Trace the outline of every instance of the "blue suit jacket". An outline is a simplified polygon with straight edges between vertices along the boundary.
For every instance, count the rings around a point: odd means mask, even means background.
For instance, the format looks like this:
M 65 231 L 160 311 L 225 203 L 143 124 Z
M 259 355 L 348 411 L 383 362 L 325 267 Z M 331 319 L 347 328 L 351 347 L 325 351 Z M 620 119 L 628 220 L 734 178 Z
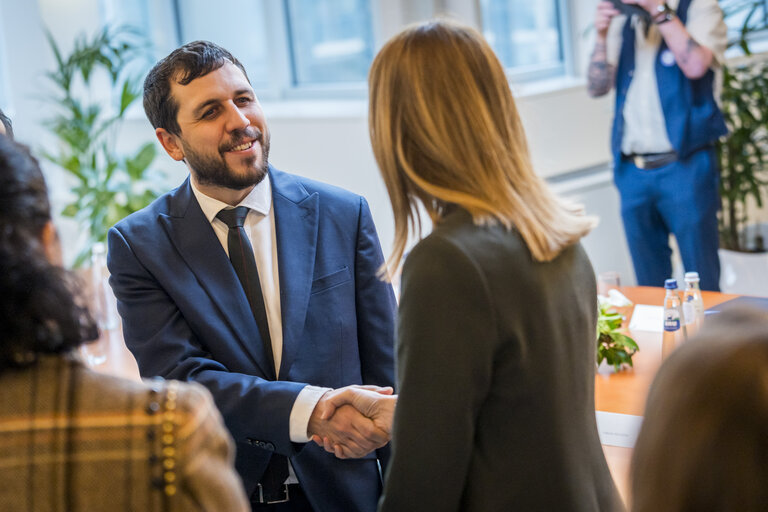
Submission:
M 372 384 L 391 387 L 394 383 L 393 349 L 395 302 L 391 287 L 375 276 L 383 260 L 379 243 L 366 200 L 349 192 L 269 168 L 273 195 L 283 328 L 283 351 L 279 382 L 263 351 L 259 332 L 241 285 L 221 245 L 192 192 L 189 181 L 119 223 L 109 231 L 108 265 L 123 324 L 125 341 L 137 359 L 142 375 L 201 382 L 210 390 L 237 445 L 236 466 L 251 496 L 273 451 L 289 456 L 306 495 L 318 510 L 375 510 L 381 484 L 375 453 L 358 460 L 339 460 L 313 443 L 293 444 L 289 437 L 289 415 L 297 394 L 307 384 L 336 388 L 351 384 Z M 379 458 L 386 458 L 387 448 L 378 451 Z

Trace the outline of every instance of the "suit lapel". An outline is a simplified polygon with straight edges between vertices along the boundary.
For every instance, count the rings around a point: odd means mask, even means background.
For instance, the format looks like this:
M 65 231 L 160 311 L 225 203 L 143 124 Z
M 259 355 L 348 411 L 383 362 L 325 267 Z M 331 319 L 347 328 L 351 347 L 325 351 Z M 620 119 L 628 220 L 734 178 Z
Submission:
M 171 198 L 170 215 L 161 215 L 159 219 L 177 249 L 204 289 L 218 307 L 221 314 L 231 326 L 237 335 L 238 341 L 244 352 L 248 354 L 266 378 L 275 380 L 274 366 L 267 359 L 256 323 L 241 285 L 227 256 L 192 192 L 188 178 Z
M 305 322 L 313 276 L 317 242 L 319 197 L 317 193 L 311 195 L 292 177 L 270 167 L 270 173 L 272 180 L 279 276 L 283 335 L 283 353 L 279 375 L 283 376 L 287 375 L 297 353 Z

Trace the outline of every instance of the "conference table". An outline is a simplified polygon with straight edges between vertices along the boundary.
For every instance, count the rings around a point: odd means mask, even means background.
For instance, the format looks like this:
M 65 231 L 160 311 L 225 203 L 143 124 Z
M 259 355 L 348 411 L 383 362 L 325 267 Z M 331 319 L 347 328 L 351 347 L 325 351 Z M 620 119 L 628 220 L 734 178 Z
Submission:
M 601 366 L 595 376 L 595 407 L 597 412 L 604 452 L 619 491 L 626 502 L 629 495 L 629 472 L 632 448 L 627 445 L 633 441 L 606 444 L 605 427 L 600 420 L 608 416 L 621 427 L 631 431 L 634 425 L 632 419 L 639 426 L 644 411 L 646 398 L 652 381 L 662 362 L 661 348 L 662 340 L 662 332 L 636 331 L 628 329 L 633 311 L 633 306 L 620 310 L 626 317 L 624 327 L 629 335 L 637 342 L 640 349 L 633 357 L 633 367 L 617 372 L 613 371 L 612 367 Z M 665 291 L 662 287 L 636 287 L 618 287 L 620 291 L 635 305 L 646 305 L 663 306 Z M 702 296 L 705 310 L 739 297 L 738 295 L 703 291 Z
M 634 367 L 617 372 L 610 367 L 600 366 L 595 377 L 595 406 L 599 425 L 602 416 L 634 420 L 639 427 L 649 387 L 662 362 L 661 351 L 661 332 L 628 330 L 634 307 L 628 307 L 621 310 L 626 316 L 625 327 L 629 335 L 634 338 L 640 348 L 633 358 Z M 106 355 L 106 361 L 94 367 L 96 371 L 138 380 L 139 374 L 135 360 L 124 344 L 119 328 L 106 333 L 90 350 Z M 623 498 L 627 501 L 629 486 L 629 469 L 632 450 L 629 443 L 615 443 L 603 441 L 604 452 L 615 481 Z M 618 287 L 620 291 L 636 305 L 663 305 L 665 289 L 652 287 Z M 701 294 L 706 309 L 740 296 L 706 291 Z

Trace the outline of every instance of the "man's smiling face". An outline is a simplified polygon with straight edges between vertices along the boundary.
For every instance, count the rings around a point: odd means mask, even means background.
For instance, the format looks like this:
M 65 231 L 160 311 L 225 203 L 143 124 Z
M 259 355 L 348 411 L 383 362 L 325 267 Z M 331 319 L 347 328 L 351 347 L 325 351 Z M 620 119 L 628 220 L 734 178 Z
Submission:
M 264 114 L 251 86 L 242 71 L 229 61 L 219 68 L 184 85 L 180 85 L 174 80 L 171 84 L 171 96 L 178 106 L 177 120 L 180 128 L 180 135 L 165 134 L 175 140 L 175 152 L 166 148 L 174 159 L 185 159 L 198 184 L 238 190 L 246 189 L 260 182 L 266 176 L 269 150 L 269 134 Z

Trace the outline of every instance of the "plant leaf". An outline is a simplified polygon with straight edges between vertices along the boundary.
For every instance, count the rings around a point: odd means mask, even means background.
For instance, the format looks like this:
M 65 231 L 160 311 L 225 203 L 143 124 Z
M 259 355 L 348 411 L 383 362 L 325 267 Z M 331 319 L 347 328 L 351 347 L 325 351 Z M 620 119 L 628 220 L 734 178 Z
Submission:
M 123 85 L 120 102 L 119 115 L 123 115 L 127 109 L 139 96 L 138 92 L 135 91 L 130 80 L 126 80 Z

